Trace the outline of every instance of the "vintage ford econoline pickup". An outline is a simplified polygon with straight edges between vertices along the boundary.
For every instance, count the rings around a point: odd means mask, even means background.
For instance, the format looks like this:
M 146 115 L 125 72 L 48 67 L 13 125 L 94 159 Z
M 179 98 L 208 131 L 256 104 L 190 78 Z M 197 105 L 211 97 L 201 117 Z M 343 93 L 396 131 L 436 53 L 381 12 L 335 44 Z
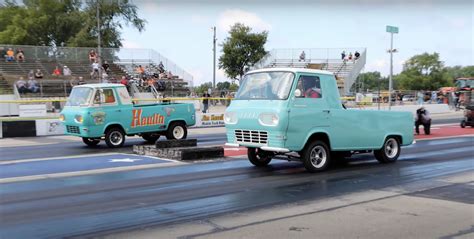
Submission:
M 227 109 L 224 117 L 227 133 L 227 146 L 243 146 L 248 148 L 248 158 L 251 163 L 257 166 L 265 166 L 276 156 L 284 156 L 291 160 L 301 160 L 307 170 L 313 172 L 325 170 L 333 159 L 343 156 L 349 156 L 353 153 L 373 151 L 377 160 L 383 163 L 395 162 L 399 156 L 401 150 L 400 146 L 413 144 L 413 115 L 409 112 L 371 111 L 367 110 L 347 109 L 341 104 L 340 98 L 334 74 L 326 71 L 295 68 L 271 68 L 248 72 L 244 77 L 235 98 Z
M 169 139 L 185 139 L 187 136 L 187 127 L 195 125 L 195 109 L 193 104 L 179 103 L 162 103 L 143 105 L 139 105 L 133 104 L 132 100 L 125 86 L 121 84 L 87 84 L 74 87 L 70 95 L 64 108 L 61 112 L 60 117 L 64 124 L 66 134 L 82 137 L 84 143 L 89 146 L 96 146 L 103 137 L 108 147 L 122 147 L 126 136 L 140 135 L 146 140 L 150 142 L 155 142 L 161 135 L 165 135 Z

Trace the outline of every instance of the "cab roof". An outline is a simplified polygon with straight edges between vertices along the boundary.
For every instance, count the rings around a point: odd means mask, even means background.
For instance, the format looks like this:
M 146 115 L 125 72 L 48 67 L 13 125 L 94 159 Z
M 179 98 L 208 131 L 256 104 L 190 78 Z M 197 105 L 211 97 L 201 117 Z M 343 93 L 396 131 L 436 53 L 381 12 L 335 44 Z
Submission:
M 308 73 L 319 74 L 330 75 L 334 75 L 333 73 L 328 71 L 322 70 L 311 69 L 305 68 L 292 68 L 286 67 L 284 68 L 266 68 L 255 70 L 254 70 L 247 72 L 247 74 L 252 73 L 264 72 L 273 71 L 283 71 L 297 73 Z
M 101 88 L 110 87 L 114 88 L 119 87 L 126 87 L 122 84 L 110 83 L 95 83 L 91 84 L 88 84 L 78 85 L 74 87 L 84 87 Z

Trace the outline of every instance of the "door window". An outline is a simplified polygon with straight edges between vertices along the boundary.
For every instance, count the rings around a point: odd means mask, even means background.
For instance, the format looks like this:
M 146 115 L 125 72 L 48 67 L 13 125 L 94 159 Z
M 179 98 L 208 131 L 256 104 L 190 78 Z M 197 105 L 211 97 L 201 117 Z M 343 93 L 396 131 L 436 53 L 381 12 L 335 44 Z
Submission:
M 322 98 L 322 93 L 321 89 L 320 78 L 317 76 L 303 76 L 305 75 L 301 76 L 300 77 L 297 84 L 297 89 L 301 92 L 300 96 L 297 96 L 297 98 Z

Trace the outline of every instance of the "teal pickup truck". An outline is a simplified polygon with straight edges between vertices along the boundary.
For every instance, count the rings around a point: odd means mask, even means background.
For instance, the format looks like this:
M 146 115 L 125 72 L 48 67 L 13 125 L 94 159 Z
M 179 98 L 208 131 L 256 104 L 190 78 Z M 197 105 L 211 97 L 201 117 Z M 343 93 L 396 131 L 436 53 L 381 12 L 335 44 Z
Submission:
M 84 143 L 89 146 L 96 146 L 103 138 L 108 146 L 114 148 L 123 146 L 126 136 L 140 135 L 145 140 L 151 142 L 155 142 L 161 135 L 165 135 L 169 139 L 185 139 L 187 136 L 187 127 L 195 125 L 195 109 L 193 104 L 181 103 L 162 103 L 143 105 L 139 105 L 133 104 L 132 100 L 125 86 L 121 84 L 87 84 L 74 87 L 70 95 L 64 108 L 60 114 L 60 118 L 63 122 L 66 134 L 82 137 Z
M 248 72 L 244 77 L 235 98 L 227 109 L 224 118 L 227 134 L 227 146 L 242 146 L 247 147 L 249 161 L 256 166 L 265 166 L 276 156 L 291 160 L 301 160 L 308 171 L 313 172 L 325 170 L 332 161 L 339 157 L 347 157 L 354 153 L 368 152 L 373 151 L 376 159 L 382 163 L 396 162 L 401 150 L 400 146 L 410 145 L 414 142 L 413 125 L 413 115 L 409 112 L 374 111 L 353 109 L 346 109 L 341 102 L 334 74 L 326 71 L 306 69 L 282 68 L 271 68 Z

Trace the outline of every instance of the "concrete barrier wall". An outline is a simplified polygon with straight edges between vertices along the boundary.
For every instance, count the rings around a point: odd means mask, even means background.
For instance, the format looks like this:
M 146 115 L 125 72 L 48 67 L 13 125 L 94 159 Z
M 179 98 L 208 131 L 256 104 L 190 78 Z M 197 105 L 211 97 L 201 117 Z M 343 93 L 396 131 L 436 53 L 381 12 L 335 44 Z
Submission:
M 446 104 L 424 104 L 423 107 L 428 110 L 431 114 L 436 114 L 447 113 L 451 112 L 448 105 Z M 417 108 L 418 110 L 421 106 L 419 105 L 395 105 L 397 106 L 392 106 L 391 109 L 393 111 L 398 111 L 411 112 L 415 115 Z M 361 110 L 378 110 L 377 106 L 369 106 L 371 107 L 358 108 Z M 382 106 L 381 105 L 380 110 L 388 110 L 388 106 Z

